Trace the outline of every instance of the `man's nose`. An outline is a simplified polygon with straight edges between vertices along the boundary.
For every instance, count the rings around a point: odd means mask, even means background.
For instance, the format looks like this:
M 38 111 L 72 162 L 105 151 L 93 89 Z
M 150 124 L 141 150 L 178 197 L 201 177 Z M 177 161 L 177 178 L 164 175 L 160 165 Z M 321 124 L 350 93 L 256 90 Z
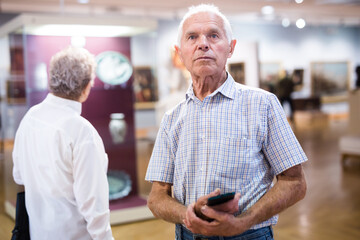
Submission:
M 208 40 L 206 37 L 207 36 L 203 36 L 199 37 L 198 49 L 200 50 L 207 51 L 209 49 L 209 45 Z

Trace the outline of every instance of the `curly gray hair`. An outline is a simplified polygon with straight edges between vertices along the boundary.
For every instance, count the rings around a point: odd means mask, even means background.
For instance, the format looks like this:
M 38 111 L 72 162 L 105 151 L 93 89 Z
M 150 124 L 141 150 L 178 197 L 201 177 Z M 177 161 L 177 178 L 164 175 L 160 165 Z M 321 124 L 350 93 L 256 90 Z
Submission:
M 65 98 L 74 100 L 78 100 L 89 82 L 93 80 L 95 76 L 95 70 L 96 64 L 94 55 L 90 54 L 86 49 L 82 48 L 76 48 L 71 46 L 57 53 L 52 57 L 50 62 L 49 79 L 49 86 L 50 90 L 54 95 Z

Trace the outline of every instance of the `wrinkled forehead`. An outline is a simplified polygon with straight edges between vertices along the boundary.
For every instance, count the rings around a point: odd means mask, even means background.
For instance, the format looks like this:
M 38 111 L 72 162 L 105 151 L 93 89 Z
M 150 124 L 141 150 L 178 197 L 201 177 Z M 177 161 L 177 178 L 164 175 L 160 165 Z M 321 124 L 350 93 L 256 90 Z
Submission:
M 202 29 L 210 28 L 213 29 L 217 29 L 222 32 L 225 33 L 224 24 L 223 20 L 221 17 L 214 13 L 208 12 L 200 12 L 192 15 L 184 21 L 183 27 L 182 31 L 184 36 L 188 31 L 189 31 L 193 32 Z

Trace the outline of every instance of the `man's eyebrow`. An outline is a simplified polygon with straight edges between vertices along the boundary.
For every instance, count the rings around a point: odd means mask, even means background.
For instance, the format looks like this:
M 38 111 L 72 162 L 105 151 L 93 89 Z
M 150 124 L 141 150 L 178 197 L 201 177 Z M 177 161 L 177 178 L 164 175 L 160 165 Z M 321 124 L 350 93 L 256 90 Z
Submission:
M 210 33 L 220 33 L 223 31 L 221 29 L 217 28 L 211 28 L 207 31 Z
M 184 35 L 187 36 L 196 34 L 196 32 L 194 31 L 188 31 L 187 33 L 186 31 Z
M 206 30 L 207 35 L 208 34 L 212 34 L 214 33 L 218 34 L 221 34 L 222 30 L 220 28 L 214 27 L 212 27 Z M 193 35 L 197 35 L 198 33 L 199 32 L 192 30 L 188 30 L 190 31 L 184 32 L 184 36 L 187 37 Z

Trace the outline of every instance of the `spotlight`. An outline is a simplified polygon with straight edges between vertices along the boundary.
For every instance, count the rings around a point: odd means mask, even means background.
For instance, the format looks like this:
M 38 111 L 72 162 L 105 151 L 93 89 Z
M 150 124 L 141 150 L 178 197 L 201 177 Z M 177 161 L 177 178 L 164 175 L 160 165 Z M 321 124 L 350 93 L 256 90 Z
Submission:
M 271 6 L 268 5 L 263 7 L 262 8 L 261 10 L 262 14 L 266 15 L 270 15 L 274 13 L 274 8 Z
M 282 26 L 285 27 L 285 28 L 290 26 L 290 20 L 287 18 L 283 18 L 282 22 Z
M 304 28 L 306 24 L 305 20 L 301 18 L 296 21 L 296 26 L 300 29 Z
M 88 4 L 90 0 L 77 0 L 78 3 L 83 4 Z

